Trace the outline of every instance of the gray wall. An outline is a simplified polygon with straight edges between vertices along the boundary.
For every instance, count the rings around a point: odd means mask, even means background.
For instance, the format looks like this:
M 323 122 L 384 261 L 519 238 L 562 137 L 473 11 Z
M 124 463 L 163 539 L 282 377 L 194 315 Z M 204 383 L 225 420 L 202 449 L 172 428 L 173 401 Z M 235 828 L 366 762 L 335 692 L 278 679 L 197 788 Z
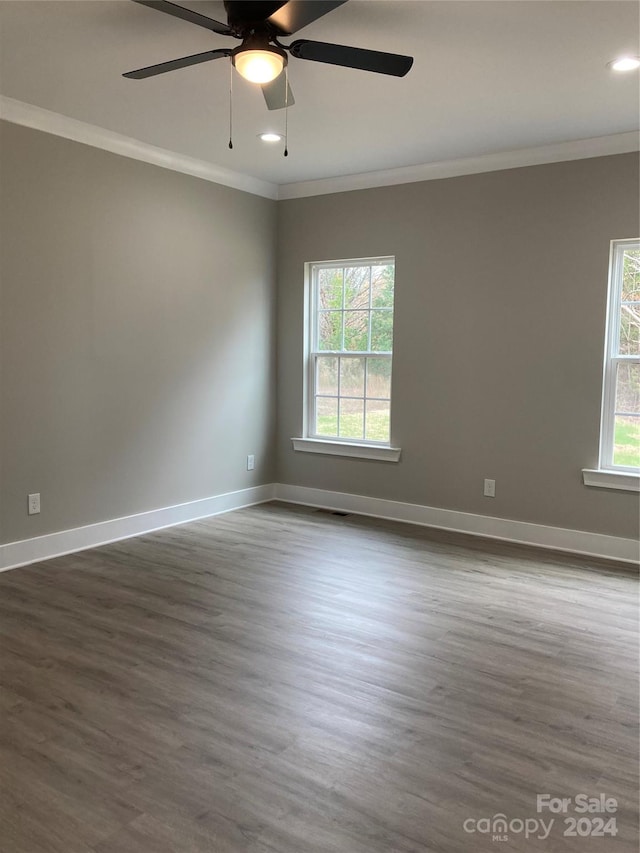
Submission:
M 275 271 L 275 202 L 257 197 L 1 121 L 0 228 L 0 362 L 3 377 L 0 389 L 0 542 L 9 542 L 273 481 Z M 27 517 L 27 493 L 42 494 L 42 514 Z M 256 471 L 246 472 L 246 453 L 256 453 Z
M 609 240 L 638 235 L 638 155 L 623 155 L 277 203 L 0 121 L 0 542 L 13 541 L 274 481 L 297 484 L 628 537 L 638 536 L 638 495 L 584 488 L 580 468 L 596 466 Z M 396 255 L 396 316 L 392 432 L 403 453 L 399 465 L 294 453 L 289 438 L 300 434 L 302 417 L 303 264 L 307 261 L 385 254 Z M 274 463 L 275 396 L 275 262 L 279 269 L 277 469 Z M 42 514 L 28 517 L 25 504 L 28 492 L 42 493 Z M 497 479 L 497 498 L 482 497 L 482 478 Z M 246 453 L 256 453 L 256 472 L 245 472 Z
M 278 423 L 278 474 L 280 482 L 327 489 L 625 537 L 638 536 L 638 495 L 584 487 L 580 469 L 597 465 L 609 240 L 638 236 L 638 156 L 629 154 L 294 200 L 279 203 Z M 303 360 L 303 266 L 306 261 L 396 255 L 395 350 L 393 372 L 392 442 L 403 449 L 400 464 L 327 457 L 293 452 L 289 437 L 301 435 Z M 496 499 L 482 497 L 484 477 L 497 479 Z

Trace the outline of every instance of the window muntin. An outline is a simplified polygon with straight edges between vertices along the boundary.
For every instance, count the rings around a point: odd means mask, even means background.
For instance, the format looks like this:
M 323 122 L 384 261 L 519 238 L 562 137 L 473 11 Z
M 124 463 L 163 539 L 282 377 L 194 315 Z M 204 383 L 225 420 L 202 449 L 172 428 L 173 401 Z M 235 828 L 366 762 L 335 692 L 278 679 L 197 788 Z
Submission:
M 600 468 L 624 471 L 637 471 L 640 464 L 640 240 L 620 240 L 612 242 L 610 270 L 609 298 L 604 372 L 600 462 Z
M 391 375 L 393 336 L 394 258 L 378 258 L 362 260 L 310 264 L 310 325 L 308 438 L 390 445 Z

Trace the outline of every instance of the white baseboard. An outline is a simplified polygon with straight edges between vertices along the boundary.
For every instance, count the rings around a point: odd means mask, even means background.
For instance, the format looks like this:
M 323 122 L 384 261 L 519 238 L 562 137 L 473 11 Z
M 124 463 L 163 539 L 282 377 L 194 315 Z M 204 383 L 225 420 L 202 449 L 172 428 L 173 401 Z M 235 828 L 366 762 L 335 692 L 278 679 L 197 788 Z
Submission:
M 292 485 L 275 484 L 275 496 L 277 500 L 437 528 L 477 536 L 537 547 L 638 564 L 640 548 L 637 540 L 616 537 L 583 531 L 579 531 L 413 504 Z
M 0 545 L 0 571 L 6 570 L 144 534 L 168 527 L 213 516 L 276 499 L 285 502 L 317 507 L 409 523 L 510 542 L 636 564 L 639 560 L 639 543 L 635 540 L 582 531 L 578 531 L 363 496 L 284 484 L 267 484 L 199 500 L 37 537 L 31 539 Z
M 266 484 L 190 502 L 89 525 L 16 542 L 0 545 L 0 572 L 20 566 L 155 531 L 164 528 L 221 514 L 233 510 L 272 500 L 274 495 L 274 484 Z

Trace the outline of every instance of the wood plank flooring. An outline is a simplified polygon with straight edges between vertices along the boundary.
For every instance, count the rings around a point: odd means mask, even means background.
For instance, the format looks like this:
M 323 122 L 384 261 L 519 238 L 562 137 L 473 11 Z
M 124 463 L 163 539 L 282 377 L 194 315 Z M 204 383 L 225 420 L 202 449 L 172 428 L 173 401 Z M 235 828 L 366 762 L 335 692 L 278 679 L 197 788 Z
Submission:
M 0 853 L 445 853 L 525 850 L 636 853 L 638 846 L 638 622 L 636 577 L 621 567 L 401 525 L 272 503 L 0 574 Z M 536 793 L 564 797 L 605 794 L 616 799 L 617 836 L 564 837 L 566 814 L 536 813 Z M 504 840 L 464 829 L 499 813 L 515 822 Z M 525 838 L 516 819 L 556 818 L 547 838 Z

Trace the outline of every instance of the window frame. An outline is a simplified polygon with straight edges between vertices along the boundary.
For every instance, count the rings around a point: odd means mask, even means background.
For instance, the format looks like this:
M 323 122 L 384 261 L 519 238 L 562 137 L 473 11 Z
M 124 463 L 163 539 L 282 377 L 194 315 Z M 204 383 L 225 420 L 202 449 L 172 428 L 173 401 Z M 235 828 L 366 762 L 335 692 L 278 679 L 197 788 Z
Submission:
M 615 432 L 616 407 L 616 386 L 618 365 L 623 363 L 640 364 L 640 355 L 620 355 L 618 351 L 619 343 L 622 294 L 624 254 L 630 248 L 640 250 L 640 238 L 611 240 L 609 268 L 607 310 L 603 367 L 602 399 L 600 433 L 599 460 L 599 470 L 613 473 L 638 475 L 640 467 L 619 465 L 614 464 Z
M 384 352 L 372 350 L 361 351 L 339 350 L 318 350 L 318 290 L 318 272 L 323 269 L 393 265 L 394 271 L 394 300 L 391 309 L 372 309 L 370 303 L 368 310 L 370 323 L 372 310 L 388 310 L 395 316 L 395 276 L 396 258 L 392 255 L 310 262 L 306 263 L 306 295 L 305 374 L 304 427 L 303 434 L 309 445 L 331 444 L 337 448 L 351 446 L 356 452 L 347 455 L 362 455 L 357 452 L 358 448 L 371 448 L 375 452 L 371 456 L 367 454 L 364 458 L 386 458 L 386 451 L 391 449 L 393 384 L 392 379 L 393 349 Z M 351 358 L 386 358 L 391 362 L 389 396 L 389 438 L 385 441 L 319 434 L 313 428 L 317 424 L 316 410 L 317 359 L 320 357 Z M 364 417 L 363 432 L 366 432 L 366 362 L 365 360 Z M 341 398 L 338 385 L 338 413 Z M 312 449 L 298 445 L 296 449 Z M 341 309 L 343 313 L 347 310 L 343 304 Z M 376 450 L 381 451 L 379 455 L 375 453 Z

